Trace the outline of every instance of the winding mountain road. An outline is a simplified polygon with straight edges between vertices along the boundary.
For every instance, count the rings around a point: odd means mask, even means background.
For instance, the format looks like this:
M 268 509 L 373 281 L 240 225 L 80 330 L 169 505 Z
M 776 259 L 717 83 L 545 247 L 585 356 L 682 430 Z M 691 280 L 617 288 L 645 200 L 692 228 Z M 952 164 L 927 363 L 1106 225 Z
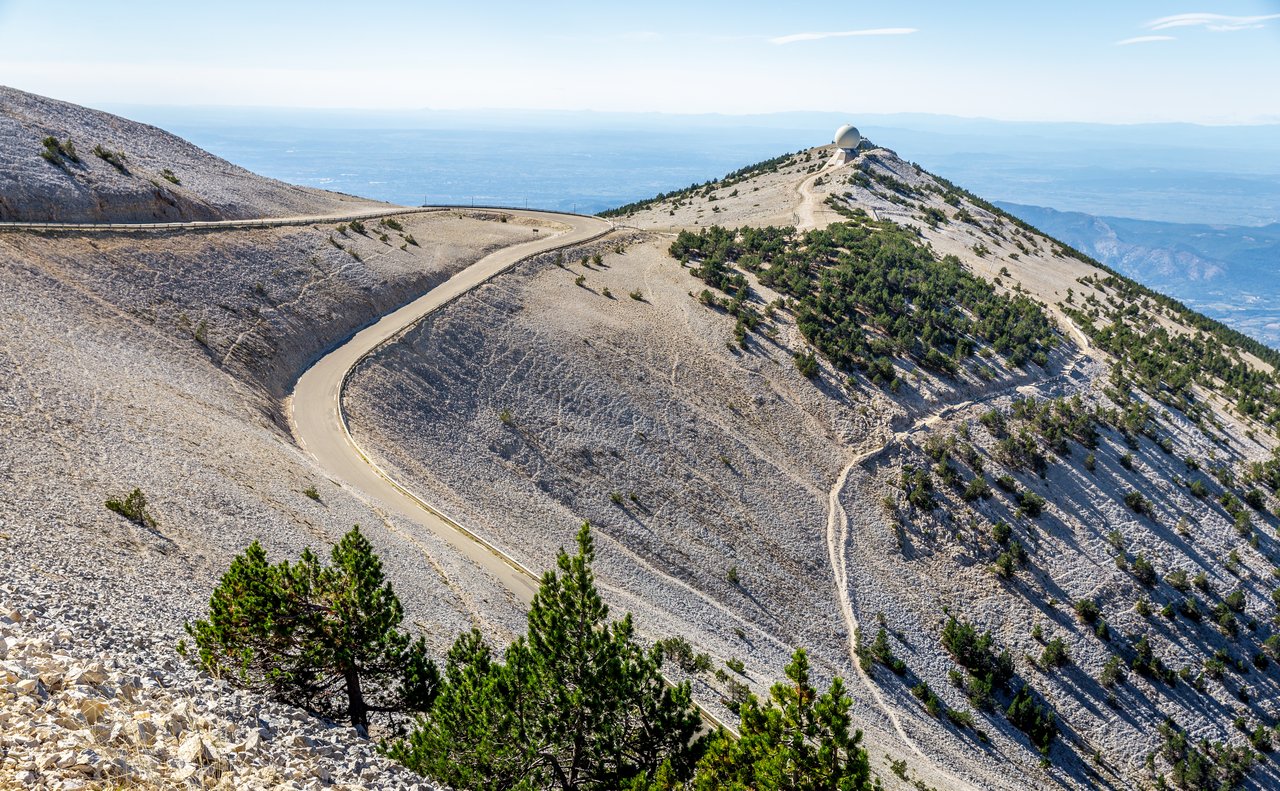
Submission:
M 379 319 L 315 362 L 298 380 L 285 408 L 296 440 L 328 474 L 356 494 L 430 531 L 465 557 L 494 576 L 504 586 L 526 603 L 532 599 L 540 577 L 500 548 L 461 526 L 458 522 L 396 481 L 359 447 L 350 434 L 341 401 L 344 386 L 355 367 L 378 348 L 436 310 L 532 255 L 593 240 L 610 232 L 614 225 L 598 218 L 528 210 L 504 210 L 513 215 L 554 221 L 568 226 L 568 230 L 507 247 L 491 253 L 413 301 Z
M 392 216 L 453 210 L 463 210 L 468 207 L 372 207 L 362 210 L 342 213 L 268 218 L 140 223 L 74 223 L 7 221 L 0 222 L 0 231 L 62 231 L 106 233 L 185 230 L 222 230 L 310 225 L 357 220 L 376 219 Z
M 814 191 L 818 179 L 847 164 L 841 151 L 837 150 L 825 164 L 816 172 L 800 181 L 796 186 L 796 193 L 799 200 L 793 212 L 796 228 L 801 231 L 815 229 L 821 226 L 817 216 L 820 211 L 838 219 L 838 215 L 822 203 Z

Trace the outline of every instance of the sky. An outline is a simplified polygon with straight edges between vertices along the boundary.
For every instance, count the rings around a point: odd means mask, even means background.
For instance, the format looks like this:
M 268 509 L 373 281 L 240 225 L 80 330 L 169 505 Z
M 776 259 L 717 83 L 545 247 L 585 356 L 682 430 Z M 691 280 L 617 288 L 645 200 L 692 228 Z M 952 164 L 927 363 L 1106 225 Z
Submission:
M 1188 4 L 1139 0 L 1079 0 L 1075 2 L 958 2 L 954 0 L 734 2 L 528 2 L 310 2 L 221 0 L 215 3 L 0 0 L 0 84 L 92 106 L 118 105 L 434 109 L 500 108 L 734 114 L 804 110 L 876 113 L 917 112 L 1026 121 L 1280 123 L 1280 0 L 1196 0 Z

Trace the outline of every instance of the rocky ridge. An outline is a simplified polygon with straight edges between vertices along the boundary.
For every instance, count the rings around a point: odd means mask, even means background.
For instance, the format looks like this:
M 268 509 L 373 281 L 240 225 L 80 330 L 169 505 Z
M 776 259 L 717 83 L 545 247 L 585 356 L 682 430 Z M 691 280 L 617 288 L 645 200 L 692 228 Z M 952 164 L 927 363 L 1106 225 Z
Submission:
M 334 214 L 384 206 L 369 200 L 292 185 L 253 174 L 164 131 L 111 114 L 0 86 L 0 222 L 121 222 L 198 221 Z
M 942 788 L 1144 787 L 1170 768 L 1159 727 L 1170 718 L 1219 755 L 1273 739 L 1275 680 L 1263 643 L 1271 632 L 1276 497 L 1249 492 L 1249 478 L 1276 446 L 1270 429 L 1203 381 L 1189 415 L 1137 388 L 1116 389 L 1122 366 L 1071 317 L 1082 305 L 1102 316 L 1142 315 L 1141 328 L 1191 334 L 1194 318 L 1127 287 L 1081 256 L 885 149 L 870 148 L 850 164 L 823 147 L 769 163 L 755 172 L 621 211 L 621 222 L 650 233 L 601 244 L 599 260 L 530 261 L 432 316 L 357 369 L 345 394 L 352 433 L 396 477 L 533 565 L 583 519 L 590 519 L 599 543 L 598 571 L 616 608 L 631 610 L 651 636 L 682 635 L 718 662 L 742 661 L 747 673 L 731 680 L 763 692 L 791 645 L 807 645 L 816 672 L 851 678 L 856 719 L 874 755 L 906 761 L 920 782 Z M 1057 327 L 1057 346 L 1043 363 L 984 365 L 945 376 L 896 356 L 893 387 L 875 386 L 860 372 L 838 370 L 820 356 L 812 379 L 798 373 L 794 358 L 812 349 L 790 308 L 745 265 L 740 269 L 760 325 L 736 337 L 729 293 L 698 297 L 706 283 L 670 254 L 672 231 L 711 224 L 816 228 L 849 218 L 896 223 L 940 256 L 951 254 L 998 293 L 1032 298 Z M 1010 651 L 1015 676 L 1055 713 L 1060 732 L 1045 759 L 1005 715 L 1007 703 L 972 694 L 938 635 L 954 613 Z M 1066 415 L 1105 414 L 1092 440 L 1027 439 L 1045 459 L 1040 473 L 1016 460 L 998 417 L 1019 442 L 1045 425 L 1014 415 L 1029 403 Z M 854 658 L 884 628 L 883 648 L 904 663 L 901 676 L 875 661 L 862 671 Z M 730 699 L 736 687 L 707 673 L 693 684 L 704 702 Z M 1249 781 L 1263 788 L 1276 781 L 1271 762 L 1255 760 Z M 905 480 L 921 470 L 933 491 L 915 498 Z M 1070 661 L 1044 662 L 1050 642 L 1066 647 Z M 1160 658 L 1163 679 L 1141 664 L 1148 650 Z M 1084 600 L 1102 613 L 1092 622 L 1074 610 Z M 1242 521 L 1237 501 L 1246 495 L 1258 505 Z M 1201 589 L 1187 597 L 1187 579 L 1199 574 Z

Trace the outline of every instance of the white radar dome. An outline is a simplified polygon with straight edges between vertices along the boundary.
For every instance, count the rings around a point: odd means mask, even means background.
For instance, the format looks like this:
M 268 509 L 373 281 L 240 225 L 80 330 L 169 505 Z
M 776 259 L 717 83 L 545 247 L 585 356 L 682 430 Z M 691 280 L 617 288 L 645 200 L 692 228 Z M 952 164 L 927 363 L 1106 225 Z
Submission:
M 835 133 L 833 141 L 835 145 L 842 149 L 851 151 L 856 149 L 861 142 L 862 138 L 859 132 L 854 126 L 846 124 L 840 127 Z

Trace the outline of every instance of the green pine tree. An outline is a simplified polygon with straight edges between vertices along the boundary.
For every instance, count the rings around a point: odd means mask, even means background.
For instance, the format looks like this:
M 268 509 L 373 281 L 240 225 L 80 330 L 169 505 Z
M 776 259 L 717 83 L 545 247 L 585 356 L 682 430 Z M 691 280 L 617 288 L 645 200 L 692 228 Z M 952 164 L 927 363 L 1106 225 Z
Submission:
M 594 552 L 588 524 L 579 531 L 577 555 L 559 552 L 556 570 L 545 574 L 529 610 L 527 635 L 508 647 L 502 662 L 494 660 L 476 632 L 462 635 L 451 650 L 440 695 L 430 713 L 408 738 L 389 747 L 391 756 L 439 782 L 460 789 L 616 789 L 647 784 L 659 776 L 687 778 L 694 762 L 699 722 L 687 683 L 668 688 L 660 673 L 662 655 L 659 648 L 646 650 L 635 641 L 630 615 L 610 623 L 608 609 L 598 593 L 591 568 Z
M 404 611 L 390 584 L 385 581 L 379 559 L 357 526 L 332 548 L 330 565 L 323 565 L 311 549 L 305 549 L 297 563 L 270 564 L 261 545 L 256 541 L 234 560 L 211 597 L 208 617 L 185 626 L 197 649 L 197 662 L 211 672 L 225 675 L 246 686 L 270 691 L 276 698 L 333 719 L 345 718 L 362 733 L 367 734 L 370 713 L 403 713 L 427 711 L 434 699 L 439 677 L 422 638 L 415 640 L 399 629 Z
M 862 731 L 851 731 L 850 700 L 839 677 L 834 679 L 828 691 L 820 696 L 810 682 L 808 657 L 802 648 L 796 651 L 785 673 L 790 682 L 773 685 L 768 702 L 763 705 L 753 694 L 740 708 L 740 737 L 736 739 L 721 731 L 714 736 L 708 750 L 697 764 L 693 787 L 699 791 L 746 791 L 757 789 L 776 791 L 816 791 L 821 788 L 836 791 L 869 791 L 876 787 L 871 775 L 866 751 L 861 745 Z

